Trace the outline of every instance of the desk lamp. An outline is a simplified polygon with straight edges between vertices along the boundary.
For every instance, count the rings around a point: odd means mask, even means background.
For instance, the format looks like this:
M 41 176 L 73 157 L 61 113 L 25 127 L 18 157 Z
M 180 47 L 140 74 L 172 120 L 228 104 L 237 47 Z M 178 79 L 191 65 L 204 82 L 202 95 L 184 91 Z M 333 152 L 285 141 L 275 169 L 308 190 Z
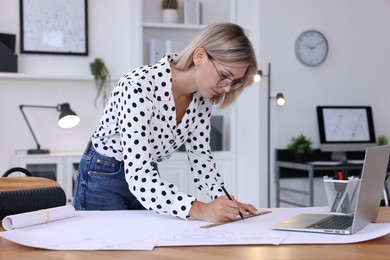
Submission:
M 37 149 L 31 149 L 27 150 L 27 154 L 47 154 L 51 152 L 47 149 L 41 149 L 36 137 L 28 120 L 24 112 L 23 108 L 27 107 L 32 108 L 41 108 L 56 109 L 60 114 L 58 122 L 58 126 L 62 128 L 70 128 L 74 127 L 79 124 L 80 120 L 80 119 L 76 114 L 76 113 L 71 110 L 70 107 L 69 103 L 64 103 L 56 106 L 51 106 L 29 105 L 20 105 L 19 107 L 24 118 L 29 128 L 36 143 L 37 147 Z
M 268 77 L 268 97 L 267 102 L 268 106 L 267 113 L 268 111 L 267 124 L 267 153 L 268 151 L 267 159 L 268 189 L 268 207 L 270 207 L 270 195 L 271 183 L 270 156 L 271 153 L 270 148 L 270 128 L 271 124 L 270 117 L 271 117 L 270 112 L 270 101 L 271 99 L 275 99 L 278 106 L 284 106 L 286 101 L 282 93 L 279 93 L 275 96 L 271 96 L 271 63 L 268 63 L 268 74 L 264 75 L 262 71 L 260 70 L 259 69 L 257 75 L 254 76 L 254 81 L 256 82 L 260 82 L 263 76 L 264 77 Z

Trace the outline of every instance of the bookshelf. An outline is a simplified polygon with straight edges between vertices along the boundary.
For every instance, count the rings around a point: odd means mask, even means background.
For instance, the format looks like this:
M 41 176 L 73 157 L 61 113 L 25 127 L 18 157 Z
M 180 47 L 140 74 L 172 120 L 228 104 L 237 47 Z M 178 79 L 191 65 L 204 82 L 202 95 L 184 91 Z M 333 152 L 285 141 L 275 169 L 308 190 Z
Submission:
M 143 64 L 148 63 L 149 59 L 149 49 L 148 47 L 151 39 L 154 39 L 162 41 L 169 40 L 177 43 L 178 48 L 186 46 L 199 31 L 206 25 L 211 23 L 225 21 L 234 22 L 236 19 L 236 14 L 237 6 L 236 0 L 201 0 L 201 19 L 202 23 L 200 25 L 192 24 L 185 24 L 184 19 L 183 0 L 178 0 L 178 10 L 179 14 L 178 23 L 161 23 L 161 0 L 143 0 L 139 2 L 142 9 L 142 27 L 141 34 L 143 51 L 142 52 L 142 60 Z M 179 49 L 175 49 L 173 51 L 181 50 Z
M 141 16 L 139 36 L 141 40 L 137 56 L 139 65 L 147 64 L 151 64 L 150 51 L 150 44 L 151 40 L 158 41 L 162 43 L 170 42 L 171 47 L 169 52 L 180 52 L 193 38 L 196 34 L 208 24 L 216 22 L 236 22 L 237 0 L 200 0 L 201 4 L 201 24 L 184 24 L 184 17 L 183 0 L 178 0 L 178 10 L 179 14 L 177 23 L 161 23 L 161 0 L 138 0 L 136 7 L 141 8 Z M 219 171 L 223 176 L 227 187 L 232 194 L 236 194 L 236 156 L 235 152 L 236 148 L 236 108 L 233 104 L 230 108 L 222 109 L 214 108 L 212 115 L 223 116 L 223 130 L 222 151 L 217 151 L 213 152 L 214 157 Z M 181 152 L 176 152 L 169 160 L 159 164 L 160 173 L 164 179 L 177 185 L 183 191 L 197 196 L 205 201 L 210 200 L 195 189 L 191 178 L 188 161 L 185 153 Z M 161 55 L 156 55 L 154 60 L 163 56 L 165 51 L 161 50 Z

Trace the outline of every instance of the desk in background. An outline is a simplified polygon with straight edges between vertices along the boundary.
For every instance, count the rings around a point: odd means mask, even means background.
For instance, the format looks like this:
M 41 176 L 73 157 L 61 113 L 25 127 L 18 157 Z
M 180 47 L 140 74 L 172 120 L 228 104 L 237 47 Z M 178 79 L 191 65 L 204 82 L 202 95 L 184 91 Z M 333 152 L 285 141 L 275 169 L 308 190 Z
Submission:
M 380 238 L 359 243 L 349 244 L 336 244 L 326 245 L 322 244 L 290 245 L 281 245 L 277 246 L 269 245 L 220 246 L 189 246 L 167 247 L 158 247 L 151 251 L 123 251 L 119 250 L 115 251 L 57 251 L 32 248 L 19 245 L 0 237 L 0 253 L 1 259 L 37 260 L 56 259 L 82 259 L 87 260 L 91 259 L 95 260 L 118 259 L 135 259 L 139 260 L 148 259 L 174 260 L 179 259 L 209 259 L 222 260 L 239 259 L 243 260 L 252 259 L 316 259 L 320 256 L 321 259 L 386 259 L 390 254 L 390 234 Z M 377 222 L 387 223 L 390 222 L 390 207 L 381 208 Z M 4 230 L 0 227 L 0 231 Z
M 360 176 L 361 170 L 362 169 L 365 152 L 351 152 L 347 153 L 347 158 L 355 163 L 337 163 L 331 161 L 331 152 L 322 152 L 319 150 L 315 150 L 314 153 L 307 158 L 306 162 L 297 162 L 293 154 L 287 150 L 276 150 L 275 172 L 276 192 L 276 207 L 280 207 L 281 202 L 292 205 L 304 207 L 307 206 L 314 206 L 314 177 L 322 177 L 326 175 L 333 176 L 335 168 L 348 170 L 351 175 Z M 309 190 L 303 190 L 282 186 L 280 183 L 280 179 L 285 178 L 308 178 L 309 184 Z M 299 203 L 285 199 L 281 199 L 281 191 L 286 191 L 309 196 L 309 205 L 303 205 Z

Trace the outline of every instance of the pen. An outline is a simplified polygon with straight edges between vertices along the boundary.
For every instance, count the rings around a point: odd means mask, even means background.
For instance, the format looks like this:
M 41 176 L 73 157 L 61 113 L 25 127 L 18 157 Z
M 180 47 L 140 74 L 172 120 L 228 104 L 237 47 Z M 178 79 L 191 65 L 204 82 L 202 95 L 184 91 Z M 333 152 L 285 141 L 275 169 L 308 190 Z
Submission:
M 232 200 L 232 199 L 227 191 L 224 187 L 225 186 L 221 186 L 223 191 L 224 191 L 225 195 L 230 199 L 228 200 Z M 242 216 L 241 212 L 239 212 L 240 217 L 243 219 L 244 219 L 243 214 Z
M 338 174 L 338 180 L 343 180 L 344 179 L 343 175 L 344 176 L 343 172 L 339 171 Z
M 335 175 L 334 180 L 348 180 L 348 174 L 347 170 L 344 169 L 337 171 L 336 168 L 334 169 Z

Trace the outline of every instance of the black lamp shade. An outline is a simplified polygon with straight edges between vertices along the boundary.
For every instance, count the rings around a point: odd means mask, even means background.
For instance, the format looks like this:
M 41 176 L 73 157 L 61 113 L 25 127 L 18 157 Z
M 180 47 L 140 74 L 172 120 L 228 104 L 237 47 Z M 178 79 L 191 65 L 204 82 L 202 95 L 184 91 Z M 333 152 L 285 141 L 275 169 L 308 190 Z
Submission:
M 58 105 L 57 110 L 60 111 L 60 114 L 58 122 L 59 127 L 64 128 L 70 128 L 74 127 L 79 124 L 80 120 L 80 119 L 75 112 L 70 109 L 70 105 L 67 103 L 63 103 L 65 104 Z

